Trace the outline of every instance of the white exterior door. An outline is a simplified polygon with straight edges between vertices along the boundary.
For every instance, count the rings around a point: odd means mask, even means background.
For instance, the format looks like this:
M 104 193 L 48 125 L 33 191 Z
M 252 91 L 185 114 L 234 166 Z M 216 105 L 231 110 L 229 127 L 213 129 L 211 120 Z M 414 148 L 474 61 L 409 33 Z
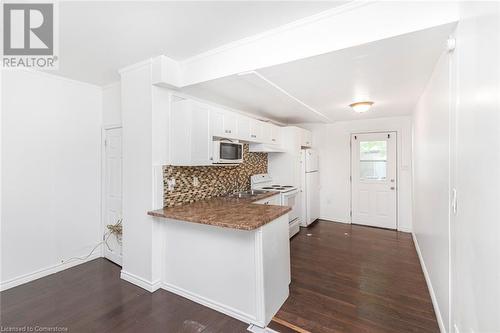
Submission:
M 104 234 L 107 240 L 104 246 L 104 256 L 108 259 L 120 265 L 122 264 L 122 252 L 121 237 L 114 234 L 109 235 L 110 230 L 107 227 L 107 225 L 115 225 L 122 217 L 122 128 L 113 128 L 105 131 L 105 160 L 104 195 Z
M 351 162 L 352 200 L 352 223 L 392 229 L 397 229 L 396 209 L 397 205 L 397 185 L 396 132 L 386 132 L 384 133 L 376 133 L 354 134 L 351 137 Z

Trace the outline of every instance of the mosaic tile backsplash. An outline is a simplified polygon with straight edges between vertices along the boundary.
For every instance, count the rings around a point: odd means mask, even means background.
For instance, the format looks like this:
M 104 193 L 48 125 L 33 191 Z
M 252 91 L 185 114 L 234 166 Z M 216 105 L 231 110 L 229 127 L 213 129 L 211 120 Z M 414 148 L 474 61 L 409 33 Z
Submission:
M 209 166 L 189 167 L 168 165 L 163 167 L 164 193 L 164 206 L 170 207 L 223 195 L 230 192 L 250 189 L 250 176 L 256 174 L 263 173 L 267 173 L 267 153 L 250 153 L 248 150 L 248 145 L 244 145 L 243 158 L 243 163 L 236 166 Z M 167 180 L 175 177 L 176 184 L 174 191 L 168 191 Z M 197 187 L 193 185 L 193 177 L 197 177 L 199 183 Z

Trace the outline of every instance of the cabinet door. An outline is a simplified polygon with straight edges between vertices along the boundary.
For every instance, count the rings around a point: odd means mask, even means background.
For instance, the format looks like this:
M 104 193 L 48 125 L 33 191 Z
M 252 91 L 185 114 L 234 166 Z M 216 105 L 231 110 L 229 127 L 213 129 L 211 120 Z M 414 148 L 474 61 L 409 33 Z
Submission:
M 312 145 L 312 134 L 310 131 L 303 129 L 301 131 L 301 146 L 306 147 L 311 147 Z
M 171 114 L 170 137 L 171 165 L 188 166 L 209 165 L 213 162 L 211 160 L 212 154 L 212 142 L 210 132 L 210 111 L 208 106 L 191 100 L 183 100 L 172 104 Z
M 191 114 L 191 165 L 208 165 L 212 164 L 212 148 L 213 150 L 212 139 L 210 133 L 210 110 L 208 106 L 200 103 L 193 103 Z
M 272 143 L 272 124 L 264 122 L 262 122 L 262 140 L 260 140 L 264 143 Z
M 225 138 L 236 138 L 238 130 L 238 118 L 236 114 L 229 112 L 225 110 L 216 108 L 212 108 L 211 113 L 211 120 L 212 136 L 215 136 Z
M 230 112 L 225 112 L 224 115 L 224 133 L 226 137 L 233 138 L 237 138 L 238 136 L 238 115 L 234 113 Z
M 262 122 L 255 119 L 250 119 L 250 139 L 248 140 L 255 142 L 260 142 L 262 139 Z
M 219 109 L 214 109 L 214 108 L 210 110 L 211 116 L 210 115 L 211 129 L 211 135 L 214 136 L 220 137 L 224 137 L 224 114 L 223 110 Z
M 251 119 L 247 117 L 243 116 L 238 116 L 237 123 L 238 124 L 237 129 L 237 139 L 239 140 L 250 141 L 251 138 L 250 133 Z
M 275 145 L 281 145 L 282 141 L 282 128 L 278 126 L 274 125 L 271 125 L 271 143 Z

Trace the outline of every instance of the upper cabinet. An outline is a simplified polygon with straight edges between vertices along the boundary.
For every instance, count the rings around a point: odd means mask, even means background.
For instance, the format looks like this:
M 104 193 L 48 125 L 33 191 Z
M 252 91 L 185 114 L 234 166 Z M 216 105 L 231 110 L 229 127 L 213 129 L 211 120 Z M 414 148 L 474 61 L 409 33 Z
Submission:
M 252 143 L 261 148 L 267 146 L 266 151 L 283 151 L 279 149 L 286 143 L 283 137 L 285 133 L 284 128 L 276 125 L 210 105 L 183 97 L 177 99 L 171 104 L 169 134 L 169 150 L 170 164 L 181 166 L 192 166 L 211 165 L 213 158 L 213 137 L 232 139 Z M 310 132 L 300 129 L 302 146 L 310 147 Z
M 170 126 L 170 162 L 172 165 L 187 166 L 191 166 L 212 165 L 212 152 L 213 148 L 211 130 L 211 115 L 209 106 L 192 100 L 184 99 L 172 103 L 171 107 Z
M 211 107 L 211 121 L 212 135 L 218 137 L 237 139 L 238 137 L 238 114 L 231 112 L 219 108 L 215 108 Z
M 301 146 L 304 147 L 308 147 L 308 148 L 312 146 L 312 132 L 308 130 L 304 129 L 301 129 Z
M 282 140 L 283 134 L 283 128 L 279 126 L 273 125 L 272 124 L 271 137 L 271 143 L 277 145 L 281 146 L 282 144 L 283 138 Z
M 262 140 L 262 132 L 263 128 L 262 124 L 264 124 L 260 121 L 252 118 L 248 118 L 250 119 L 250 136 L 248 141 L 257 142 L 263 141 Z

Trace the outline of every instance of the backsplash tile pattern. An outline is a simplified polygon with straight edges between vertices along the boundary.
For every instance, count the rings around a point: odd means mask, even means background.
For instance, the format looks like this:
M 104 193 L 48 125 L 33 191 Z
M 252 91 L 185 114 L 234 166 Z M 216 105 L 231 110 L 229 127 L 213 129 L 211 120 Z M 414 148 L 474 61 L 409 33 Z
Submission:
M 223 195 L 229 192 L 250 189 L 250 176 L 259 173 L 267 173 L 267 153 L 250 153 L 247 143 L 245 144 L 243 154 L 243 163 L 236 166 L 209 166 L 189 167 L 168 165 L 163 167 L 164 195 L 164 206 L 170 207 Z M 168 191 L 167 180 L 175 177 L 175 189 L 172 191 Z M 193 177 L 197 177 L 199 182 L 198 186 L 193 186 Z

